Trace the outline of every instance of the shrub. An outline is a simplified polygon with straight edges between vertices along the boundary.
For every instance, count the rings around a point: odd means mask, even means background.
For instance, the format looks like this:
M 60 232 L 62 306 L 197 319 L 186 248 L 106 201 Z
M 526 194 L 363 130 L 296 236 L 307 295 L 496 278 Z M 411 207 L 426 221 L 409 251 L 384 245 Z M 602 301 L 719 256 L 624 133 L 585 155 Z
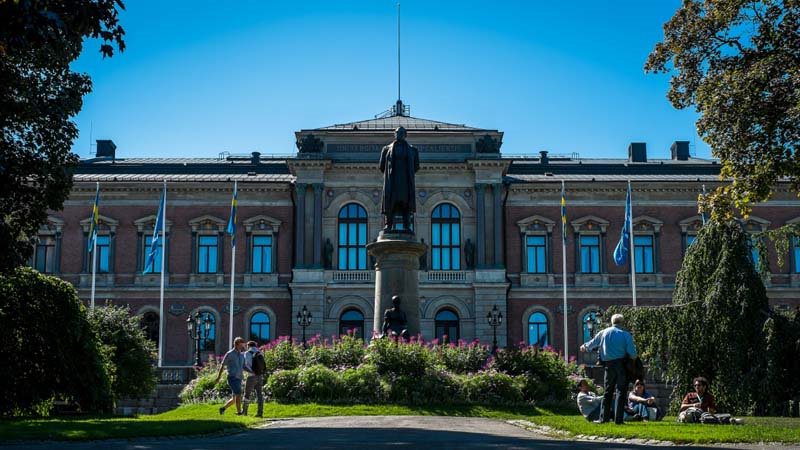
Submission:
M 266 373 L 269 374 L 278 370 L 290 370 L 300 367 L 303 363 L 303 350 L 300 346 L 295 344 L 286 337 L 281 337 L 261 348 L 265 359 L 266 367 Z
M 353 368 L 359 366 L 363 361 L 366 354 L 366 348 L 363 340 L 351 334 L 343 335 L 339 338 L 334 338 L 330 344 L 326 340 L 322 340 L 317 337 L 309 342 L 312 343 L 306 353 L 305 364 L 307 365 L 320 364 L 330 368 Z
M 443 370 L 431 369 L 421 376 L 401 375 L 385 378 L 389 401 L 396 403 L 419 405 L 424 404 L 442 404 L 465 403 L 465 399 L 462 395 L 459 380 L 449 373 Z
M 266 391 L 268 395 L 272 400 L 283 403 L 289 403 L 303 400 L 302 392 L 299 383 L 299 369 L 292 369 L 290 370 L 280 370 L 270 375 L 266 384 Z
M 458 345 L 438 345 L 434 346 L 434 361 L 453 373 L 459 374 L 474 373 L 483 369 L 490 355 L 490 351 L 488 346 L 482 345 L 475 341 L 465 345 L 464 341 L 459 341 Z
M 112 388 L 115 398 L 138 398 L 148 395 L 154 390 L 156 383 L 156 375 L 153 364 L 155 344 L 146 337 L 137 317 L 126 308 L 111 306 L 105 306 L 89 311 L 88 318 L 98 333 L 101 343 L 108 348 L 114 368 L 114 374 Z
M 345 397 L 348 401 L 356 403 L 380 403 L 387 400 L 387 394 L 383 387 L 376 367 L 371 364 L 364 364 L 356 368 L 349 368 L 343 371 L 341 375 L 343 388 L 345 392 Z
M 573 389 L 569 377 L 576 369 L 565 362 L 561 356 L 551 350 L 541 350 L 536 347 L 524 347 L 498 350 L 489 365 L 489 369 L 515 376 L 523 376 L 531 379 L 525 383 L 527 387 L 525 391 L 528 396 L 534 396 L 528 400 L 550 400 L 559 401 L 568 399 Z
M 84 411 L 106 412 L 112 409 L 113 399 L 110 373 L 114 370 L 107 350 L 103 348 L 86 316 L 86 310 L 72 285 L 57 278 L 43 275 L 30 268 L 20 268 L 0 277 L 0 357 L 6 377 L 0 387 L 0 415 L 10 415 L 39 413 L 46 414 L 54 398 L 76 401 Z
M 523 403 L 523 377 L 513 377 L 507 374 L 494 371 L 486 371 L 479 373 L 462 377 L 462 382 L 463 396 L 469 403 L 504 405 Z
M 225 377 L 221 377 L 219 381 L 215 383 L 219 367 L 219 364 L 212 356 L 206 365 L 197 372 L 196 378 L 190 381 L 183 389 L 180 394 L 180 398 L 183 403 L 214 402 L 230 397 L 231 391 L 228 385 Z
M 342 383 L 340 378 L 335 371 L 322 365 L 314 365 L 304 367 L 300 370 L 297 378 L 301 395 L 300 401 L 328 402 L 341 401 L 344 399 Z
M 365 360 L 370 363 L 375 365 L 378 371 L 382 375 L 421 377 L 429 370 L 433 368 L 432 359 L 430 350 L 419 341 L 406 343 L 389 339 L 373 339 L 367 349 Z

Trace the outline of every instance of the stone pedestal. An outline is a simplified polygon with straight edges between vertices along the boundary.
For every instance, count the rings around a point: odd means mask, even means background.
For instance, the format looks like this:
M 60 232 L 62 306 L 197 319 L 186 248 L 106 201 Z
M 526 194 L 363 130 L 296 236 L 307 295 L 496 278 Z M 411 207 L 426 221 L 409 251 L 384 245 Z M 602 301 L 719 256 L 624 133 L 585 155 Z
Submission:
M 414 336 L 420 333 L 420 315 L 418 285 L 418 278 L 419 258 L 426 250 L 426 245 L 418 242 L 412 233 L 386 232 L 381 232 L 376 242 L 367 245 L 367 250 L 375 259 L 375 285 L 373 329 L 380 333 L 382 328 L 384 312 L 392 307 L 392 297 L 396 295 L 401 297 L 400 309 L 406 314 L 408 331 L 410 336 Z

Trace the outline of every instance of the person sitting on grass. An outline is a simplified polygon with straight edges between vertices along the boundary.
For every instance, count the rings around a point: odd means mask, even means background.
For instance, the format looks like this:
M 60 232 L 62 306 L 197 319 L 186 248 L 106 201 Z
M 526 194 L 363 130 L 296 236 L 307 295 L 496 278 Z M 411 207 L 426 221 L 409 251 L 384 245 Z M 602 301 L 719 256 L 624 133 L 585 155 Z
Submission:
M 732 418 L 730 414 L 719 414 L 717 411 L 714 396 L 708 391 L 709 383 L 707 379 L 703 377 L 697 377 L 693 381 L 694 392 L 688 392 L 682 401 L 680 408 L 680 412 L 677 421 L 684 423 L 694 423 L 698 422 L 702 423 L 719 424 L 743 424 L 743 419 Z
M 633 390 L 628 395 L 628 407 L 626 410 L 626 420 L 636 421 L 641 420 L 647 421 L 650 420 L 660 420 L 662 416 L 656 404 L 656 398 L 651 394 L 645 390 L 645 383 L 641 380 L 637 379 L 634 384 Z
M 582 415 L 589 421 L 599 420 L 600 415 L 601 405 L 604 397 L 598 395 L 590 390 L 589 382 L 585 379 L 581 379 L 577 385 L 579 392 L 577 396 L 577 404 Z
M 224 415 L 225 409 L 235 403 L 237 415 L 242 415 L 242 387 L 243 371 L 245 359 L 243 352 L 245 349 L 245 340 L 240 337 L 236 337 L 233 343 L 233 348 L 225 354 L 221 364 L 216 378 L 214 384 L 218 383 L 224 368 L 227 368 L 227 382 L 232 392 L 232 396 L 219 410 L 220 415 Z

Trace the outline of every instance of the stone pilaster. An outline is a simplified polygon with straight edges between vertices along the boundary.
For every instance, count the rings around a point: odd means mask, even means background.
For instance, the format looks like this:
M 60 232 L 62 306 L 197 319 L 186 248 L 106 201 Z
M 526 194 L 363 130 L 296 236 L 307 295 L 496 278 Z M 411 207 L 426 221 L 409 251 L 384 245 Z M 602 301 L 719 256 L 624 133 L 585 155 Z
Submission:
M 304 256 L 305 224 L 305 199 L 307 184 L 303 183 L 296 183 L 295 187 L 296 195 L 295 220 L 296 233 L 295 238 L 295 267 L 299 268 L 305 265 Z
M 484 267 L 486 265 L 485 250 L 486 239 L 485 238 L 485 189 L 486 185 L 482 183 L 478 183 L 475 187 L 476 193 L 476 225 L 477 229 L 475 242 L 477 254 L 476 263 L 476 268 Z
M 322 252 L 322 207 L 323 183 L 313 183 L 314 207 L 313 228 L 314 232 L 313 239 L 313 268 L 322 268 L 321 254 Z

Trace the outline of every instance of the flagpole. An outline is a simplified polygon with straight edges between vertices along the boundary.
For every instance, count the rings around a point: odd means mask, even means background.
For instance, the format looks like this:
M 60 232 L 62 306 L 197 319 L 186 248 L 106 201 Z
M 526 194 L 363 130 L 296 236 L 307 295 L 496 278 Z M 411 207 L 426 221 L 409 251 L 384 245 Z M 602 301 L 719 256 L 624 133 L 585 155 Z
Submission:
M 632 202 L 631 183 L 628 179 L 628 194 L 630 198 L 629 230 L 630 230 L 629 237 L 630 256 L 631 275 L 632 297 L 632 304 L 635 308 L 637 306 L 636 285 L 635 255 L 634 239 L 633 216 Z
M 233 230 L 232 241 L 231 264 L 230 287 L 229 319 L 229 343 L 233 343 L 233 331 L 234 309 L 234 299 L 235 277 L 235 257 L 236 253 L 235 236 L 235 226 Z M 234 188 L 234 197 L 235 199 L 239 182 L 235 181 Z M 235 221 L 235 217 L 233 217 L 229 220 Z
M 162 367 L 163 359 L 163 350 L 165 338 L 164 315 L 164 295 L 165 273 L 165 269 L 166 237 L 165 233 L 166 221 L 166 179 L 163 182 L 162 205 L 159 207 L 164 209 L 161 212 L 162 216 L 161 237 L 161 262 L 160 285 L 159 323 L 160 334 L 159 335 L 158 362 L 158 368 Z
M 93 207 L 92 217 L 93 223 L 92 227 L 94 232 L 89 237 L 93 240 L 92 251 L 92 277 L 91 286 L 90 305 L 90 309 L 94 309 L 95 304 L 96 278 L 96 257 L 97 253 L 96 248 L 97 222 L 97 218 L 95 214 L 95 209 L 98 208 L 97 201 L 99 193 L 99 182 L 96 182 L 96 192 L 95 203 Z
M 563 327 L 564 349 L 564 357 L 566 362 L 569 363 L 568 328 L 568 319 L 567 286 L 566 252 L 566 235 L 562 235 L 562 276 L 563 298 Z M 562 203 L 564 200 L 565 183 L 562 179 Z M 562 214 L 562 234 L 564 234 L 566 229 L 563 225 L 563 212 Z

